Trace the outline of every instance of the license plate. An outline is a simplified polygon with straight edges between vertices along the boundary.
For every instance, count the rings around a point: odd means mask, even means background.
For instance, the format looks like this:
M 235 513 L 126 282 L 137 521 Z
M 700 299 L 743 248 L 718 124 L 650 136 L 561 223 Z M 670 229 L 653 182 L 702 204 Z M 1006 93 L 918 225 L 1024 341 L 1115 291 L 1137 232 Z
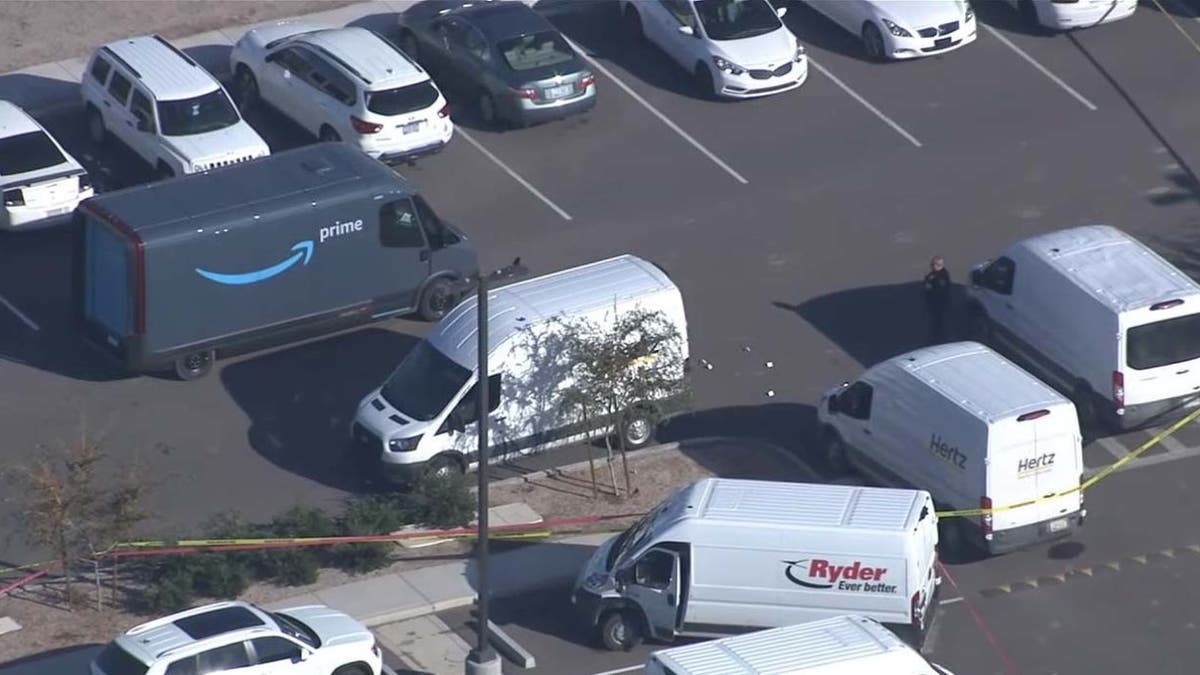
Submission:
M 415 121 L 403 125 L 400 127 L 403 134 L 409 134 L 416 133 L 420 129 L 421 123 L 420 121 Z
M 1055 520 L 1048 523 L 1048 532 L 1058 532 L 1067 529 L 1068 525 L 1068 520 L 1064 518 L 1062 519 Z
M 934 44 L 935 48 L 942 48 L 950 46 L 952 42 L 952 38 L 947 37 L 936 40 Z
M 574 85 L 570 84 L 552 87 L 549 87 L 544 90 L 544 94 L 545 98 L 552 99 L 561 98 L 569 95 L 574 92 Z

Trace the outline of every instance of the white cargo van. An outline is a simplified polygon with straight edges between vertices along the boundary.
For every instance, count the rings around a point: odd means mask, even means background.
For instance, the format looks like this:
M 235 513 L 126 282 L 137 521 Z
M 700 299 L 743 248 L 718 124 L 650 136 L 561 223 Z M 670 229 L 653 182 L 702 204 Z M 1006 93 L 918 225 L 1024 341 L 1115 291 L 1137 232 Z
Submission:
M 845 615 L 822 620 L 761 631 L 654 652 L 644 666 L 644 675 L 954 675 L 946 669 L 925 659 L 922 655 L 874 620 L 863 616 Z
M 966 544 L 995 554 L 1070 535 L 1084 521 L 1083 494 L 1078 489 L 1083 473 L 1081 437 L 1074 408 L 1069 400 L 987 347 L 973 342 L 959 342 L 921 349 L 892 358 L 865 371 L 854 384 L 846 383 L 827 392 L 817 406 L 825 458 L 834 471 L 851 467 L 881 484 L 929 490 L 941 510 L 999 508 L 993 515 L 941 519 L 943 550 L 962 550 Z
M 1074 401 L 1086 431 L 1094 419 L 1116 430 L 1135 428 L 1160 419 L 1169 413 L 1200 402 L 1200 285 L 1134 238 L 1110 226 L 1094 225 L 1056 231 L 1017 242 L 996 258 L 974 268 L 968 293 L 973 338 L 997 347 L 1067 395 Z
M 687 327 L 681 292 L 661 268 L 636 256 L 624 255 L 489 290 L 489 365 L 490 443 L 493 461 L 579 441 L 616 430 L 629 450 L 652 442 L 655 423 L 679 402 L 669 398 L 634 402 L 615 424 L 605 419 L 583 420 L 558 396 L 571 381 L 571 365 L 546 353 L 548 347 L 537 340 L 556 331 L 556 320 L 584 319 L 598 325 L 609 324 L 620 314 L 638 309 L 660 313 L 677 328 L 678 346 L 663 345 L 661 357 L 670 359 L 669 369 L 677 365 L 682 379 L 687 355 Z M 453 309 L 402 361 L 385 383 L 361 400 L 350 432 L 355 442 L 380 460 L 385 476 L 407 483 L 427 471 L 446 472 L 475 469 L 478 443 L 477 387 L 477 302 L 473 296 Z
M 712 637 L 827 618 L 853 611 L 889 625 L 919 646 L 933 616 L 940 578 L 936 569 L 937 520 L 931 495 L 924 491 L 850 486 L 707 478 L 677 491 L 626 531 L 602 545 L 578 576 L 571 599 L 588 631 L 597 631 L 604 646 L 613 650 L 629 649 L 645 637 L 668 641 L 678 636 Z

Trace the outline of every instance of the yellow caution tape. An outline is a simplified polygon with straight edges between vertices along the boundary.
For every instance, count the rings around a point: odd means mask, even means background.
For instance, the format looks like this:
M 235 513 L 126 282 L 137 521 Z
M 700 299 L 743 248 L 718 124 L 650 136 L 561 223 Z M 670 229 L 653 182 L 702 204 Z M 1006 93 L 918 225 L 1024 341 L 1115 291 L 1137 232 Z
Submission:
M 1041 503 L 1088 489 L 1160 443 L 1164 439 L 1171 435 L 1200 416 L 1200 409 L 1197 409 L 1147 441 L 1115 462 L 1105 467 L 1093 476 L 1074 488 L 1035 499 L 1013 504 L 993 507 L 989 509 L 968 509 L 941 511 L 937 512 L 938 518 L 967 517 L 975 517 L 1014 510 Z

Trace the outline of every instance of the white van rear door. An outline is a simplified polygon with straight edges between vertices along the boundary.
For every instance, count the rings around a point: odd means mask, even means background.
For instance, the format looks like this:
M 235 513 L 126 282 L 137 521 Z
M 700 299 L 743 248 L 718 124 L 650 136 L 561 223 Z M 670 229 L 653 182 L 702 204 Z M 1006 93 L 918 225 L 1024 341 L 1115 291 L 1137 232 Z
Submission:
M 1022 421 L 1005 423 L 1006 429 L 1012 431 L 1008 438 L 1016 442 L 1005 447 L 991 449 L 991 460 L 988 470 L 989 493 L 996 511 L 993 517 L 993 529 L 997 531 L 1048 521 L 1047 527 L 1063 529 L 1069 526 L 1065 517 L 1081 509 L 1081 494 L 1077 489 L 1082 471 L 1081 444 L 1073 407 L 1065 405 L 1046 410 L 1032 411 Z
M 1128 317 L 1124 337 L 1124 354 L 1122 373 L 1125 405 L 1132 405 L 1200 394 L 1200 313 L 1181 313 L 1185 306 L 1190 310 L 1200 310 L 1195 301 L 1186 306 L 1183 300 L 1172 300 L 1152 305 L 1150 309 L 1134 312 Z

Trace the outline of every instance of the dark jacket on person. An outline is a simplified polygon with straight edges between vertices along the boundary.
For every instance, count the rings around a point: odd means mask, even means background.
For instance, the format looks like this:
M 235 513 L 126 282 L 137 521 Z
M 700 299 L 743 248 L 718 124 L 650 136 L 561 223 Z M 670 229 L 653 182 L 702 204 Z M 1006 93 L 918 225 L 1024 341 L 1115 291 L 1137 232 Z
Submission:
M 924 276 L 924 296 L 927 309 L 932 312 L 943 312 L 949 303 L 951 282 L 948 270 L 944 269 L 934 271 L 932 270 Z

